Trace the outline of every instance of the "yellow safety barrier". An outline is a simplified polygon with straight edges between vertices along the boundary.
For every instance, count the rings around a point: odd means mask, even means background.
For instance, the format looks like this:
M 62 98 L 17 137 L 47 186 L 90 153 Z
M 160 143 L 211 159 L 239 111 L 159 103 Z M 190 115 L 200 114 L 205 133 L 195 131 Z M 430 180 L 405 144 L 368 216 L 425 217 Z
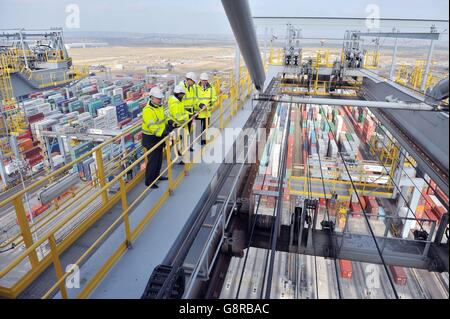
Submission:
M 363 68 L 370 69 L 374 69 L 379 68 L 379 62 L 380 52 L 376 50 L 374 51 L 367 51 L 364 56 L 364 59 Z
M 308 188 L 308 183 L 315 182 L 322 186 L 322 178 L 317 178 L 305 176 L 290 176 L 288 180 L 288 186 L 289 194 L 293 195 L 319 197 L 322 198 L 326 197 L 329 198 L 338 191 L 338 186 L 343 186 L 347 188 L 349 195 L 339 195 L 339 198 L 344 200 L 351 199 L 353 192 L 354 194 L 353 184 L 357 189 L 359 195 L 370 196 L 375 196 L 388 198 L 392 195 L 393 187 L 388 185 L 383 185 L 366 182 L 355 182 L 333 179 L 325 179 L 324 182 L 328 184 L 332 184 L 333 188 L 327 187 L 327 194 L 322 191 L 318 192 L 311 192 Z M 299 181 L 303 183 L 303 189 L 295 189 L 292 184 L 294 181 Z M 367 189 L 365 188 L 370 186 L 371 187 L 377 187 L 376 190 Z
M 14 298 L 35 280 L 52 263 L 56 272 L 57 281 L 44 297 L 50 297 L 57 288 L 64 299 L 68 297 L 64 281 L 70 273 L 63 273 L 61 266 L 60 255 L 68 248 L 98 220 L 105 213 L 120 201 L 122 205 L 122 213 L 73 264 L 80 266 L 81 264 L 111 232 L 118 225 L 123 221 L 125 229 L 125 237 L 123 242 L 93 278 L 86 285 L 78 297 L 87 297 L 114 264 L 137 237 L 144 227 L 191 169 L 193 163 L 186 163 L 183 172 L 177 177 L 173 176 L 172 167 L 177 160 L 188 152 L 190 147 L 204 135 L 208 136 L 208 128 L 217 124 L 222 130 L 235 114 L 240 106 L 238 102 L 238 86 L 241 103 L 251 92 L 251 88 L 248 82 L 250 78 L 247 74 L 242 76 L 244 82 L 230 78 L 229 94 L 218 91 L 218 102 L 213 108 L 213 113 L 218 116 L 212 121 L 206 120 L 206 129 L 188 144 L 188 139 L 183 138 L 183 150 L 179 156 L 175 150 L 179 143 L 178 139 L 172 140 L 167 137 L 127 167 L 107 183 L 105 176 L 105 165 L 102 158 L 102 149 L 118 141 L 125 135 L 137 129 L 141 124 L 134 125 L 121 134 L 95 147 L 72 162 L 44 177 L 0 203 L 0 208 L 10 204 L 14 207 L 20 230 L 20 234 L 11 239 L 9 243 L 25 244 L 25 250 L 0 271 L 0 279 L 5 277 L 18 266 L 29 261 L 30 269 L 12 285 L 8 287 L 0 286 L 0 296 Z M 30 225 L 27 219 L 23 199 L 26 194 L 70 169 L 95 153 L 97 170 L 91 186 L 74 195 L 69 201 L 47 213 L 43 222 L 37 221 Z M 147 156 L 159 146 L 165 144 L 165 154 L 167 161 L 167 166 L 145 191 L 129 205 L 127 194 L 143 177 L 142 171 L 127 184 L 124 179 L 128 172 L 145 160 Z M 143 197 L 154 183 L 167 172 L 169 186 L 146 215 L 135 228 L 131 229 L 129 221 L 129 213 Z M 75 229 L 59 241 L 57 234 L 85 210 L 96 202 L 100 199 L 101 205 L 78 225 Z M 72 211 L 61 219 L 54 227 L 37 239 L 32 236 L 70 207 L 74 207 Z M 107 190 L 119 183 L 119 191 L 111 196 Z M 187 135 L 187 122 L 176 130 L 178 136 L 184 131 Z M 50 247 L 48 253 L 40 256 L 36 253 L 44 246 Z M 83 202 L 78 201 L 92 189 L 96 191 Z M 216 87 L 220 89 L 220 83 L 215 83 Z M 228 98 L 228 103 L 223 102 Z
M 283 65 L 284 63 L 284 57 L 283 50 L 280 48 L 277 49 L 271 48 L 269 54 L 269 64 L 272 65 Z

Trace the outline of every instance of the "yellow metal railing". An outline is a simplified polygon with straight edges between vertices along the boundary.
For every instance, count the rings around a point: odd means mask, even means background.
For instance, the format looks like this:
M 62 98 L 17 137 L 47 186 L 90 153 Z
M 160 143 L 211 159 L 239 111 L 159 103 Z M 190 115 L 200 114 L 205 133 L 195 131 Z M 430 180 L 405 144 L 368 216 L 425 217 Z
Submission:
M 284 63 L 284 56 L 283 49 L 279 48 L 271 48 L 269 52 L 269 64 L 272 65 L 283 65 Z
M 339 199 L 351 199 L 353 191 L 353 185 L 357 188 L 358 194 L 368 196 L 388 197 L 392 196 L 393 187 L 388 185 L 377 184 L 366 182 L 349 181 L 334 179 L 325 179 L 324 182 L 332 185 L 332 188 L 327 186 L 325 194 L 322 189 L 320 192 L 309 192 L 308 188 L 308 184 L 314 182 L 318 183 L 318 185 L 322 185 L 322 179 L 313 177 L 303 176 L 290 176 L 288 179 L 288 186 L 289 194 L 293 195 L 306 196 L 325 198 L 325 197 L 330 198 L 337 191 L 339 186 L 344 186 L 350 195 L 339 195 Z M 299 181 L 303 183 L 303 189 L 295 189 L 294 185 L 295 181 Z M 304 169 L 305 165 L 299 165 L 299 169 Z M 375 190 L 368 189 L 369 186 L 375 188 Z M 307 165 L 307 170 L 309 170 L 309 165 Z
M 124 241 L 95 276 L 84 288 L 78 297 L 86 297 L 98 283 L 126 249 L 131 241 L 135 240 L 146 224 L 163 203 L 179 184 L 193 164 L 186 163 L 183 173 L 176 177 L 173 176 L 172 167 L 174 163 L 180 157 L 176 151 L 177 146 L 180 142 L 179 135 L 183 132 L 187 134 L 187 123 L 176 130 L 175 140 L 167 137 L 135 161 L 110 181 L 106 182 L 102 153 L 102 149 L 119 140 L 126 134 L 136 129 L 140 124 L 131 127 L 120 135 L 95 147 L 72 162 L 57 170 L 0 203 L 0 208 L 10 204 L 14 207 L 21 234 L 12 238 L 9 242 L 24 243 L 26 249 L 16 258 L 0 271 L 0 279 L 5 277 L 19 265 L 29 261 L 29 268 L 19 280 L 9 287 L 0 286 L 0 295 L 7 297 L 15 297 L 22 291 L 49 265 L 53 263 L 58 280 L 44 297 L 49 297 L 58 287 L 63 298 L 68 296 L 63 282 L 69 274 L 61 271 L 60 254 L 64 251 L 107 211 L 121 200 L 122 206 L 122 213 L 111 225 L 75 263 L 78 266 L 119 223 L 124 222 L 126 236 Z M 26 194 L 46 182 L 71 169 L 80 162 L 95 154 L 97 167 L 96 175 L 89 190 L 95 189 L 95 193 L 83 202 L 78 201 L 88 192 L 88 188 L 77 194 L 66 203 L 53 209 L 54 213 L 47 212 L 45 222 L 36 222 L 30 225 L 27 219 L 23 200 Z M 208 137 L 208 127 L 217 124 L 222 129 L 236 113 L 239 107 L 237 95 L 237 87 L 245 88 L 241 93 L 241 100 L 252 92 L 247 82 L 250 78 L 246 74 L 243 84 L 230 79 L 233 84 L 229 87 L 229 95 L 218 91 L 218 102 L 213 109 L 213 114 L 217 114 L 217 118 L 211 123 L 207 120 L 206 129 L 188 145 L 188 138 L 182 139 L 183 149 L 181 157 L 185 156 L 191 146 L 204 134 Z M 127 173 L 142 162 L 152 152 L 160 145 L 164 145 L 167 166 L 145 191 L 132 203 L 128 205 L 127 194 L 143 177 L 142 170 L 129 184 L 123 180 Z M 167 191 L 163 193 L 155 205 L 137 227 L 131 230 L 128 218 L 130 212 L 155 182 L 166 172 L 170 182 Z M 59 232 L 94 203 L 98 199 L 102 204 L 78 225 L 70 234 L 59 240 L 57 234 Z M 36 240 L 34 235 L 63 212 L 67 211 L 70 206 L 73 210 L 46 233 Z M 108 189 L 117 184 L 121 185 L 118 192 L 112 195 L 108 194 Z M 48 245 L 50 251 L 46 254 L 38 256 L 37 251 Z M 220 83 L 215 83 L 216 87 L 220 87 Z M 223 103 L 227 97 L 228 104 Z
M 379 67 L 379 59 L 380 55 L 379 51 L 367 51 L 364 56 L 364 60 L 363 67 L 369 69 L 375 69 Z
M 397 69 L 394 81 L 404 86 L 412 89 L 418 92 L 420 91 L 423 79 L 425 75 L 425 70 L 426 64 L 424 60 L 417 60 L 414 65 L 409 70 L 407 64 L 403 63 L 399 65 L 398 69 Z M 429 88 L 433 86 L 440 80 L 446 76 L 448 76 L 448 73 L 442 75 L 442 77 L 434 76 L 431 67 L 425 82 L 425 91 Z
M 2 103 L 6 109 L 10 109 L 14 107 L 16 103 L 15 99 L 11 80 L 10 73 L 13 72 L 16 64 L 7 54 L 0 54 L 0 94 L 2 99 Z

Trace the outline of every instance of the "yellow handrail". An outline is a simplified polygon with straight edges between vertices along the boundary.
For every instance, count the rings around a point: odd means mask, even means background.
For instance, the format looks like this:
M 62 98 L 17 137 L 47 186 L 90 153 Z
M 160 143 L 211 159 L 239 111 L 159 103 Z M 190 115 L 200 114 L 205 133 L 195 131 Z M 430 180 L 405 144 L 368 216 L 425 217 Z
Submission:
M 174 182 L 171 171 L 174 161 L 179 158 L 177 153 L 175 158 L 171 160 L 171 152 L 176 143 L 171 144 L 168 137 L 165 138 L 151 149 L 146 151 L 143 155 L 124 170 L 109 182 L 105 182 L 104 173 L 97 169 L 97 177 L 98 181 L 102 181 L 101 188 L 92 195 L 67 216 L 66 216 L 44 236 L 34 242 L 31 236 L 30 226 L 26 221 L 22 199 L 25 194 L 30 191 L 69 169 L 86 158 L 95 154 L 97 154 L 96 158 L 100 159 L 99 167 L 103 165 L 101 156 L 98 156 L 103 148 L 117 141 L 122 137 L 141 125 L 137 124 L 125 130 L 122 134 L 102 143 L 72 162 L 64 166 L 29 186 L 0 203 L 0 208 L 12 202 L 16 210 L 17 218 L 21 227 L 21 231 L 22 239 L 25 243 L 26 249 L 4 269 L 0 271 L 0 279 L 5 276 L 27 257 L 32 261 L 31 274 L 24 281 L 19 280 L 20 284 L 14 285 L 10 291 L 9 296 L 14 296 L 30 283 L 33 278 L 45 268 L 51 257 L 57 271 L 57 276 L 60 280 L 57 283 L 64 295 L 61 284 L 61 273 L 58 269 L 59 255 L 66 247 L 70 242 L 65 245 L 64 241 L 58 246 L 55 236 L 56 232 L 60 230 L 71 220 L 85 209 L 101 195 L 105 204 L 105 195 L 108 189 L 119 181 L 121 185 L 120 188 L 122 203 L 126 202 L 126 195 L 124 200 L 125 185 L 122 178 L 132 169 L 142 162 L 146 157 L 150 153 L 163 143 L 166 143 L 167 168 L 152 182 L 152 186 L 165 172 L 168 172 L 169 178 L 169 191 L 174 189 L 178 184 L 179 177 Z M 236 84 L 230 86 L 230 93 L 228 107 L 230 111 L 228 117 L 224 120 L 224 110 L 223 103 L 219 106 L 213 107 L 213 112 L 220 111 L 219 116 L 211 123 L 207 123 L 206 129 L 195 139 L 189 145 L 193 145 L 203 134 L 207 134 L 208 127 L 218 122 L 220 123 L 219 127 L 223 128 L 235 113 L 234 109 L 237 108 L 237 96 L 231 93 L 235 91 Z M 51 246 L 50 252 L 39 260 L 36 255 L 36 249 L 48 240 Z M 127 207 L 114 224 L 123 218 L 127 228 L 130 226 L 127 221 L 128 215 L 128 211 L 143 197 L 142 193 L 130 206 L 126 205 Z M 57 216 L 53 215 L 37 228 L 40 229 Z M 183 139 L 185 144 L 181 157 L 188 151 L 187 145 L 187 139 Z M 220 91 L 218 100 L 222 101 L 228 96 Z M 177 129 L 178 135 L 181 130 L 187 130 L 187 122 L 183 126 Z M 130 241 L 131 233 L 128 228 L 126 241 Z M 95 213 L 88 217 L 89 220 L 94 219 L 93 215 L 97 215 Z M 191 164 L 187 164 L 184 170 L 188 170 Z M 9 289 L 0 287 L 0 292 Z M 58 209 L 57 215 L 61 213 L 63 209 Z M 133 234 L 137 235 L 137 228 Z M 245 80 L 249 81 L 249 75 Z M 20 285 L 20 289 L 15 287 Z M 247 89 L 251 87 L 246 85 Z M 63 278 L 67 277 L 66 273 Z M 79 231 L 83 232 L 83 228 Z M 102 238 L 106 234 L 102 234 Z
M 122 206 L 123 212 L 113 223 L 88 249 L 74 264 L 78 266 L 95 248 L 106 236 L 109 233 L 124 219 L 126 239 L 120 246 L 114 255 L 103 266 L 98 275 L 102 277 L 106 274 L 105 266 L 109 270 L 113 263 L 118 259 L 115 255 L 120 253 L 131 240 L 135 239 L 139 232 L 135 232 L 138 228 L 131 234 L 130 224 L 126 222 L 128 219 L 130 210 L 143 198 L 145 194 L 156 182 L 164 174 L 168 172 L 169 183 L 168 192 L 170 193 L 174 188 L 171 168 L 179 156 L 176 156 L 174 159 L 170 160 L 170 140 L 166 137 L 146 153 L 112 181 L 111 184 L 123 174 L 133 167 L 158 147 L 161 146 L 164 140 L 166 147 L 167 166 L 159 175 L 138 197 L 129 207 L 125 203 L 127 202 L 124 184 L 121 183 L 120 191 L 122 200 Z M 64 281 L 71 274 L 66 272 L 63 276 L 59 276 L 58 280 L 42 298 L 48 298 L 57 287 L 61 287 Z M 203 134 L 207 134 L 209 124 L 207 123 L 205 130 L 200 133 L 181 153 L 180 157 L 189 151 L 189 147 L 193 146 L 202 136 Z M 95 286 L 88 283 L 80 294 L 80 296 L 87 297 Z M 191 119 L 181 126 L 178 130 L 187 129 L 187 124 L 194 119 Z M 100 279 L 95 275 L 92 280 L 98 284 Z M 215 123 L 220 119 L 216 117 Z

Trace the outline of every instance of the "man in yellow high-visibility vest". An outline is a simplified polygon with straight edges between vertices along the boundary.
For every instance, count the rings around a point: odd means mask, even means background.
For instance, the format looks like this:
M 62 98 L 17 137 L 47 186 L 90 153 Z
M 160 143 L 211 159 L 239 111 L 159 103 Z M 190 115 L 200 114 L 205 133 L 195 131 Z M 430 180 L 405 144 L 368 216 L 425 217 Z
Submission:
M 179 86 L 183 87 L 185 91 L 185 95 L 183 99 L 183 103 L 186 111 L 189 115 L 190 119 L 194 114 L 194 110 L 197 104 L 197 87 L 196 83 L 197 77 L 194 72 L 188 72 L 184 81 L 180 81 Z M 189 132 L 192 133 L 192 128 L 193 120 L 187 124 Z M 194 151 L 191 146 L 191 151 Z
M 200 119 L 201 125 L 201 132 L 205 131 L 206 127 L 206 119 L 210 120 L 212 110 L 217 100 L 216 91 L 214 87 L 210 85 L 209 81 L 209 77 L 207 73 L 202 73 L 200 76 L 200 81 L 197 86 L 197 96 L 198 110 L 201 110 L 198 116 L 199 121 Z M 206 145 L 206 137 L 203 133 L 201 140 L 201 145 Z
M 173 94 L 168 99 L 168 106 L 169 116 L 172 121 L 173 119 L 175 127 L 180 127 L 184 124 L 189 120 L 189 114 L 186 110 L 183 102 L 184 102 L 185 91 L 184 87 L 178 85 L 174 86 Z M 177 132 L 177 140 L 182 141 L 182 132 Z M 180 148 L 178 148 L 178 155 L 181 156 L 181 149 L 181 145 L 178 145 Z M 179 164 L 185 164 L 182 160 Z
M 142 146 L 148 151 L 156 145 L 173 130 L 172 123 L 166 115 L 162 104 L 163 94 L 159 88 L 155 87 L 150 90 L 150 100 L 147 105 L 143 108 L 142 115 Z M 145 174 L 145 185 L 149 186 L 160 174 L 164 146 L 164 142 L 147 156 L 147 162 Z M 159 180 L 167 180 L 167 177 L 162 176 Z M 157 184 L 153 184 L 151 188 L 158 188 Z

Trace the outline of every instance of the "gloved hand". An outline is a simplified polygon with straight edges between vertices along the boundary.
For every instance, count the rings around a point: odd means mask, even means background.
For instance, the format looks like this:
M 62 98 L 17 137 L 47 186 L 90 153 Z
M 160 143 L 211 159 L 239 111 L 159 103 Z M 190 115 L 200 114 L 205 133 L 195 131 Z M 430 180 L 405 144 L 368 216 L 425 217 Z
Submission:
M 168 126 L 175 127 L 175 122 L 172 120 L 168 120 Z
M 204 109 L 206 106 L 206 105 L 202 103 L 202 104 L 199 105 L 200 109 Z
M 165 129 L 162 134 L 162 137 L 166 137 L 168 135 L 173 131 L 174 127 L 167 125 L 166 125 Z

